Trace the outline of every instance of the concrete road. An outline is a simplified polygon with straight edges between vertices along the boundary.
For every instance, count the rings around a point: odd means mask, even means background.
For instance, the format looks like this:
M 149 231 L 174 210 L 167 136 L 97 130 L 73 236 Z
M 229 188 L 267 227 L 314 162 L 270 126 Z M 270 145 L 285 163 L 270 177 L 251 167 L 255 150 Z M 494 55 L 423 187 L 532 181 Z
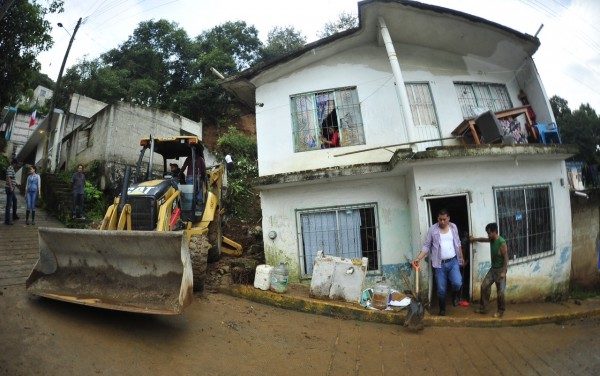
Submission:
M 0 375 L 298 375 L 432 375 L 600 375 L 600 319 L 591 319 L 528 327 L 490 328 L 426 328 L 421 334 L 409 333 L 399 326 L 344 320 L 280 309 L 218 294 L 201 295 L 181 316 L 149 316 L 102 310 L 29 296 L 22 285 L 0 287 Z

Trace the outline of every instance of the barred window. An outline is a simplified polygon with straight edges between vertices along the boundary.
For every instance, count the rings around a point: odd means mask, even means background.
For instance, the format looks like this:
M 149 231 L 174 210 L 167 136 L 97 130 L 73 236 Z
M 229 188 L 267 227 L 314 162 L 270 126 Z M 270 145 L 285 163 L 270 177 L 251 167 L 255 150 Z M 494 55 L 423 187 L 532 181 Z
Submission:
M 500 235 L 507 241 L 509 260 L 528 259 L 554 250 L 554 241 L 553 212 L 550 185 L 533 185 L 532 186 L 504 187 L 494 189 L 496 201 L 499 231 Z
M 437 126 L 438 122 L 435 110 L 432 96 L 429 85 L 428 83 L 406 83 L 405 85 L 410 105 L 414 125 L 419 126 L 432 125 Z
M 368 257 L 368 270 L 378 270 L 380 254 L 378 236 L 378 227 L 375 204 L 339 207 L 333 208 L 309 210 L 299 212 L 300 233 L 299 234 L 301 251 L 303 259 L 303 270 L 306 275 L 312 275 L 313 265 L 318 251 L 322 251 L 327 255 L 349 258 L 355 258 Z
M 512 103 L 505 85 L 500 84 L 480 83 L 458 82 L 454 84 L 464 119 L 475 117 L 480 113 L 489 110 L 496 112 L 512 108 Z
M 293 128 L 294 148 L 295 152 L 300 152 L 325 148 L 365 144 L 362 118 L 356 88 L 342 88 L 332 90 L 302 94 L 291 96 L 291 112 Z

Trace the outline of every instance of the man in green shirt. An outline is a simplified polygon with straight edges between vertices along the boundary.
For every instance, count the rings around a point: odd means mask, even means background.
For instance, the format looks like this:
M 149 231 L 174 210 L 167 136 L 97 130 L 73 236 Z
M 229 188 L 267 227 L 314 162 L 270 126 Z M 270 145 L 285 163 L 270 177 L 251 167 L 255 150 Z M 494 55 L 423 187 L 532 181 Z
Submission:
M 496 223 L 489 223 L 485 228 L 488 238 L 478 238 L 471 236 L 470 239 L 471 242 L 489 242 L 491 254 L 491 267 L 484 278 L 481 285 L 481 293 L 480 306 L 475 312 L 483 314 L 488 313 L 488 308 L 490 297 L 492 284 L 496 283 L 498 311 L 493 316 L 497 318 L 501 318 L 505 310 L 505 300 L 506 278 L 508 263 L 508 254 L 506 242 L 498 233 L 498 227 Z

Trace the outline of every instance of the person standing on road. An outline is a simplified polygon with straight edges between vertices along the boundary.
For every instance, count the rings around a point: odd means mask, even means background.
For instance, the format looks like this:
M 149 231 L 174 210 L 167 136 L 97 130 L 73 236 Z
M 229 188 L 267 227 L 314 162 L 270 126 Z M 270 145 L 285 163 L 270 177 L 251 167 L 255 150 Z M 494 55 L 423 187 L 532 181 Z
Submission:
M 74 173 L 72 178 L 73 202 L 72 215 L 73 219 L 78 218 L 82 218 L 84 209 L 84 195 L 85 179 L 85 175 L 83 172 L 83 165 L 79 164 L 77 167 L 77 171 Z
M 446 316 L 446 301 L 447 281 L 450 280 L 453 296 L 453 306 L 457 306 L 459 299 L 459 294 L 462 284 L 462 279 L 459 267 L 465 264 L 459 235 L 457 227 L 454 223 L 450 222 L 450 217 L 447 210 L 443 209 L 438 212 L 437 223 L 429 228 L 426 239 L 424 243 L 421 251 L 413 261 L 413 264 L 417 267 L 422 259 L 429 254 L 431 259 L 431 264 L 434 270 L 436 280 L 437 294 L 439 301 L 439 316 Z
M 508 263 L 508 254 L 507 245 L 505 239 L 498 234 L 498 225 L 495 223 L 490 223 L 484 228 L 488 235 L 487 239 L 483 237 L 479 238 L 471 236 L 470 239 L 471 242 L 489 242 L 491 255 L 491 267 L 484 278 L 481 285 L 481 293 L 480 306 L 476 311 L 477 313 L 486 314 L 488 310 L 492 284 L 496 284 L 498 310 L 493 316 L 500 319 L 503 315 L 505 310 L 505 300 L 506 278 Z
M 41 180 L 40 176 L 36 172 L 36 167 L 32 165 L 33 166 L 29 166 L 29 175 L 27 179 L 26 186 L 26 225 L 29 225 L 29 216 L 31 211 L 31 216 L 32 220 L 30 224 L 35 225 L 35 215 L 36 203 L 38 196 L 41 197 Z
M 12 225 L 14 220 L 18 220 L 19 218 L 16 213 L 17 209 L 17 205 L 16 190 L 17 186 L 15 178 L 15 168 L 18 164 L 17 158 L 13 158 L 10 165 L 6 168 L 6 183 L 5 187 L 6 199 L 5 218 L 4 223 L 6 225 Z M 11 217 L 11 209 L 12 211 L 12 220 Z

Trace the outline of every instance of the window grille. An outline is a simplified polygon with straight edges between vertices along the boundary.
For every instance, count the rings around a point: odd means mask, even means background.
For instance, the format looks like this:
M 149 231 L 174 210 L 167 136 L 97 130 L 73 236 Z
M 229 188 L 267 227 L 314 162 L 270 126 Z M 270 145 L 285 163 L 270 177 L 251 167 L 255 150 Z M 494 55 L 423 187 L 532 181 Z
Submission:
M 480 113 L 489 110 L 496 112 L 512 108 L 512 103 L 505 85 L 499 84 L 475 83 L 467 83 L 461 82 L 455 84 L 455 88 L 461 108 L 464 119 L 475 117 Z
M 293 128 L 294 148 L 295 152 L 300 152 L 331 147 L 356 145 L 365 143 L 362 118 L 356 88 L 343 88 L 332 90 L 295 95 L 291 97 L 291 112 Z M 338 140 L 337 144 L 331 144 L 336 136 Z M 339 134 L 334 136 L 335 131 Z
M 79 153 L 86 149 L 89 145 L 90 135 L 90 130 L 88 129 L 86 130 L 79 131 L 77 136 L 78 138 L 77 149 L 77 153 Z
M 414 125 L 417 126 L 421 126 L 430 125 L 437 126 L 438 122 L 432 97 L 429 85 L 428 83 L 407 83 L 405 85 L 409 101 Z
M 315 257 L 321 249 L 327 255 L 349 258 L 355 258 L 368 257 L 368 270 L 378 270 L 380 254 L 378 236 L 378 225 L 375 205 L 366 205 L 364 206 L 354 206 L 309 210 L 299 212 L 299 234 L 302 263 L 305 275 L 311 275 Z
M 504 187 L 494 189 L 495 193 L 498 224 L 500 234 L 507 242 L 509 256 L 510 260 L 528 259 L 554 250 L 554 241 L 553 210 L 550 185 L 532 185 L 534 186 Z

